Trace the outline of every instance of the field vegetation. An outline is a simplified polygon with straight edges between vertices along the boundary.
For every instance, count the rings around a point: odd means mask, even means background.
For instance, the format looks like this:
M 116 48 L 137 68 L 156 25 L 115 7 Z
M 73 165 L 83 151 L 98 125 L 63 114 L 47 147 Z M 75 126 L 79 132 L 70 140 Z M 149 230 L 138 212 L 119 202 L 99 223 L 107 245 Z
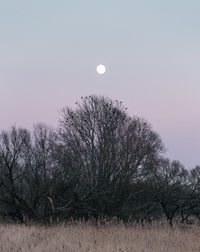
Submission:
M 172 230 L 168 225 L 159 223 L 154 223 L 151 227 L 147 225 L 143 227 L 138 225 L 128 224 L 129 225 L 110 223 L 100 224 L 96 226 L 89 223 L 78 222 L 76 223 L 60 224 L 47 227 L 39 225 L 1 225 L 0 228 L 0 252 L 81 252 L 160 252 L 200 252 L 200 241 L 199 237 L 200 229 L 199 225 L 185 226 L 175 226 Z

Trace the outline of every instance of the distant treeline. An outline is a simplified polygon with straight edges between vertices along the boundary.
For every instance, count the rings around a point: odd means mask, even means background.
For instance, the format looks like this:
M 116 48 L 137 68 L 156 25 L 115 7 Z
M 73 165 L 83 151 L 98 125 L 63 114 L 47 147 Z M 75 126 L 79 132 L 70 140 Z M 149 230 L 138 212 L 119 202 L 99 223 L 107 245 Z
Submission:
M 158 134 L 154 132 L 148 122 L 138 117 L 131 117 L 127 115 L 126 109 L 120 101 L 113 101 L 109 98 L 93 96 L 81 97 L 81 102 L 76 103 L 77 109 L 66 108 L 62 110 L 58 128 L 53 129 L 41 123 L 34 126 L 33 132 L 20 128 L 13 127 L 9 130 L 0 132 L 0 214 L 3 220 L 9 218 L 20 221 L 38 221 L 47 222 L 51 220 L 83 219 L 87 220 L 91 218 L 95 219 L 116 217 L 125 221 L 132 220 L 140 222 L 150 222 L 165 217 L 172 227 L 174 217 L 180 218 L 180 222 L 187 222 L 189 218 L 194 217 L 200 218 L 200 166 L 188 171 L 177 161 L 171 161 L 164 157 L 164 146 Z

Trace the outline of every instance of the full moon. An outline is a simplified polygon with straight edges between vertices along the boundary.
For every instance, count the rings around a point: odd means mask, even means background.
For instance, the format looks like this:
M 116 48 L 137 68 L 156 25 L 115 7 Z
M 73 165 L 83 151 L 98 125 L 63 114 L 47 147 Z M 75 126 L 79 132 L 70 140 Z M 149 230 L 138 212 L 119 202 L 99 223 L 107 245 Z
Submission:
M 105 73 L 106 71 L 106 67 L 105 66 L 101 64 L 102 65 L 98 65 L 96 68 L 97 73 L 101 75 Z

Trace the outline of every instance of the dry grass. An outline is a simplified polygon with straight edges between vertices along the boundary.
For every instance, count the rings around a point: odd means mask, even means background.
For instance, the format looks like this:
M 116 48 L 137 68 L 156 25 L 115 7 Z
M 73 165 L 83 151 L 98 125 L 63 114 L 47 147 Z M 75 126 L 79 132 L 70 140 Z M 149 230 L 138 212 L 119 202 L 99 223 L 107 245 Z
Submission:
M 64 251 L 75 252 L 80 252 L 84 251 L 93 252 L 118 252 L 160 252 L 164 251 L 177 252 L 185 252 L 200 251 L 200 241 L 199 237 L 200 229 L 199 225 L 185 228 L 176 228 L 171 230 L 166 226 L 155 225 L 151 228 L 145 227 L 145 228 L 133 226 L 126 227 L 121 224 L 111 224 L 104 226 L 95 227 L 89 224 L 77 223 L 75 224 L 58 225 L 50 227 L 38 226 L 0 225 L 0 252 L 58 252 Z

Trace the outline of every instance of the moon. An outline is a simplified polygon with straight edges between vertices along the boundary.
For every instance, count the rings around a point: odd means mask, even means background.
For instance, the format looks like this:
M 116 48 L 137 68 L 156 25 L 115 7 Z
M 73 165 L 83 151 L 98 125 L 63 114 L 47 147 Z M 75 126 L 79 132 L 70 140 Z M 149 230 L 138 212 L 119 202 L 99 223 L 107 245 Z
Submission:
M 97 66 L 96 69 L 97 73 L 101 75 L 103 75 L 106 71 L 106 67 L 102 64 L 101 64 Z

